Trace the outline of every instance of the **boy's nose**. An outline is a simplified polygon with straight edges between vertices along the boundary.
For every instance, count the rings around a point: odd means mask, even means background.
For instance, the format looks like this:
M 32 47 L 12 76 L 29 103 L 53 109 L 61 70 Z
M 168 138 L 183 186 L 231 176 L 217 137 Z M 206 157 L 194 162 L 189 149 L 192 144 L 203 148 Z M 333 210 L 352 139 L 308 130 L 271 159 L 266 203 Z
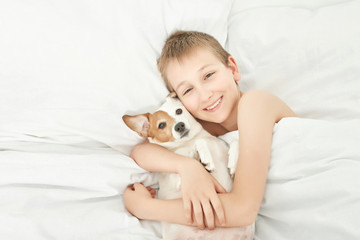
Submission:
M 208 89 L 205 87 L 203 87 L 201 94 L 201 100 L 203 101 L 207 101 L 212 97 L 213 93 L 213 91 L 209 89 Z
M 185 128 L 185 124 L 182 122 L 180 122 L 176 124 L 175 127 L 175 131 L 176 131 L 180 133 L 184 132 Z

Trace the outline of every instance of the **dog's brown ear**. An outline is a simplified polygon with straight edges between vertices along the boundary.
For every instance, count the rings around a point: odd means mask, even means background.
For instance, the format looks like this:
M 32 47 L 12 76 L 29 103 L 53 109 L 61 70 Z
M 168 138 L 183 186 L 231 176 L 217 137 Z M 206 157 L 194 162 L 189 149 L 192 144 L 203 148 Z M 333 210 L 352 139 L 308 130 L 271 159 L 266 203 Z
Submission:
M 176 98 L 177 98 L 177 95 L 175 91 L 171 92 L 167 95 L 167 97 Z
M 122 118 L 126 125 L 131 129 L 136 132 L 142 137 L 148 137 L 149 123 L 149 117 L 150 113 L 144 113 L 146 114 L 141 114 L 133 116 L 128 115 L 124 115 Z

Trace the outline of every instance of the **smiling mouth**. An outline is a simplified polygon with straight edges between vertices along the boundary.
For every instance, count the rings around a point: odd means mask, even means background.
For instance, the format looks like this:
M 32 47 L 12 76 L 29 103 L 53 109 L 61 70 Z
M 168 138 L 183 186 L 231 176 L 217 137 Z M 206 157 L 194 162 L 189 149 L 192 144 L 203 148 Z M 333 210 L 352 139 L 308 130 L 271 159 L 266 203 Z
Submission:
M 222 99 L 222 97 L 220 97 L 216 102 L 206 108 L 203 109 L 209 111 L 214 109 L 215 108 L 221 103 Z

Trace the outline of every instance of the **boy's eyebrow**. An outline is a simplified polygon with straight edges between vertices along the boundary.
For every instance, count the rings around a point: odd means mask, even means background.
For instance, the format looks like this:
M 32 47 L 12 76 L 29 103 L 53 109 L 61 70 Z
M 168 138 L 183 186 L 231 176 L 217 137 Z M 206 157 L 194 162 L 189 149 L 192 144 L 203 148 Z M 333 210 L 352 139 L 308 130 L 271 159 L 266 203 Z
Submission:
M 175 92 L 178 92 L 179 87 L 184 84 L 185 84 L 186 81 L 181 81 L 178 85 L 178 87 L 177 85 L 175 89 L 174 87 Z
M 209 66 L 214 65 L 212 64 L 207 64 L 205 65 L 200 68 L 199 68 L 198 72 L 202 71 L 204 69 Z

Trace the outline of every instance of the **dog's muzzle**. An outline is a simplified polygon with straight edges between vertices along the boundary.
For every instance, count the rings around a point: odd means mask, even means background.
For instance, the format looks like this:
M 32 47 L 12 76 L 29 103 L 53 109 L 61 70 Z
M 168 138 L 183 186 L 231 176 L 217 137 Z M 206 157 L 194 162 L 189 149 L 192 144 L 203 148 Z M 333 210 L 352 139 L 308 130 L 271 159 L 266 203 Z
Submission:
M 175 127 L 175 131 L 179 133 L 181 138 L 186 137 L 184 136 L 188 135 L 189 131 L 190 130 L 186 129 L 185 124 L 182 122 L 180 122 L 176 124 Z

